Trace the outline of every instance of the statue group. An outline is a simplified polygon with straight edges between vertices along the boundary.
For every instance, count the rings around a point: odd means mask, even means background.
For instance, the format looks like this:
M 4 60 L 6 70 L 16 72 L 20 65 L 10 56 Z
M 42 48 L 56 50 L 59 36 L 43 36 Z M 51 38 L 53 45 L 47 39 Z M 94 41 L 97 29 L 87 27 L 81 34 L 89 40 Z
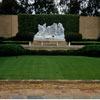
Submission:
M 65 41 L 64 30 L 64 28 L 62 24 L 60 23 L 56 24 L 55 22 L 54 24 L 50 26 L 46 26 L 46 22 L 45 24 L 41 25 L 39 23 L 38 28 L 39 31 L 35 34 L 34 39 L 34 41 Z

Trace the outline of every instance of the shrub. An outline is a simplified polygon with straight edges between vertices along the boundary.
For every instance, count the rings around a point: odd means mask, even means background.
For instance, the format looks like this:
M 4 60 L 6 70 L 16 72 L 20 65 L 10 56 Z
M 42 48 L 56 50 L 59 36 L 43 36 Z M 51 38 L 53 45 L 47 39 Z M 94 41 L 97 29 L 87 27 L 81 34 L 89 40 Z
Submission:
M 17 41 L 16 36 L 12 36 L 14 37 L 10 37 L 5 40 L 7 41 L 16 41 L 16 39 Z
M 2 41 L 2 43 L 0 43 L 1 44 L 27 44 L 28 46 L 29 42 L 30 41 Z
M 82 35 L 78 33 L 72 32 L 67 33 L 65 35 L 66 41 L 78 41 L 82 40 Z
M 80 55 L 86 56 L 99 57 L 100 57 L 100 45 L 88 45 L 86 46 L 81 49 L 77 50 L 78 51 Z
M 16 40 L 25 41 L 33 41 L 34 33 L 32 32 L 27 32 L 23 31 L 25 32 L 18 32 L 16 36 Z
M 28 50 L 27 53 L 29 55 L 51 55 L 49 56 L 54 55 L 52 56 L 57 55 L 55 56 L 60 55 L 66 55 L 64 56 L 69 55 L 76 55 L 76 51 L 75 53 L 76 50 L 54 50 L 50 51 L 46 50 Z
M 99 41 L 100 41 L 100 37 L 96 40 Z
M 50 51 L 46 50 L 29 50 L 25 49 L 21 46 L 17 44 L 1 44 L 0 47 L 0 56 L 11 56 L 26 55 L 51 55 L 49 56 L 54 55 L 52 56 L 57 55 L 55 56 L 60 55 L 68 56 L 66 55 L 77 56 L 87 56 L 96 57 L 100 57 L 100 46 L 96 45 L 89 45 L 82 48 L 78 50 L 54 50 Z
M 29 15 L 21 14 L 19 15 L 18 16 L 18 28 L 19 32 L 24 32 L 25 31 L 30 32 L 30 31 L 34 33 L 36 33 L 38 30 L 38 24 L 44 25 L 42 24 L 46 23 L 48 25 L 46 26 L 51 25 L 54 23 L 60 23 L 58 22 L 62 23 L 65 29 L 65 32 L 79 32 L 79 16 L 77 15 Z
M 4 37 L 0 37 L 0 41 L 4 41 L 6 39 Z
M 100 42 L 98 41 L 72 41 L 71 44 L 74 45 L 100 45 Z
M 0 56 L 11 56 L 24 55 L 26 51 L 23 47 L 17 44 L 1 44 L 0 47 Z

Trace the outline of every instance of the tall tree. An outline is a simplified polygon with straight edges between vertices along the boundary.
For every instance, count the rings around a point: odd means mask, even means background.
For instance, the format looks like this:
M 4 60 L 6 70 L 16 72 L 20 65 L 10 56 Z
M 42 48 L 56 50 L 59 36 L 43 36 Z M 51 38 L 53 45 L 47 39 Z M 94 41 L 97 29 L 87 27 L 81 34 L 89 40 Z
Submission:
M 69 14 L 79 14 L 80 6 L 80 2 L 77 0 L 71 0 L 70 3 L 69 7 L 70 11 L 69 9 Z
M 29 0 L 19 0 L 18 4 L 19 6 L 19 13 L 32 14 L 33 10 L 33 6 L 34 8 L 33 3 L 30 3 Z
M 0 7 L 0 13 L 3 14 L 17 14 L 18 7 L 17 2 L 16 0 L 3 0 Z
M 87 8 L 88 13 L 90 13 L 90 15 L 97 16 L 98 16 L 100 12 L 98 12 L 98 9 L 100 9 L 100 0 L 89 0 L 88 10 Z
M 57 11 L 56 12 L 57 9 L 55 7 L 54 0 L 35 0 L 34 5 L 34 9 L 36 14 L 45 14 L 56 13 Z
M 17 14 L 22 13 L 31 14 L 33 9 L 33 5 L 29 3 L 29 0 L 18 0 L 20 1 L 16 0 L 3 0 L 0 7 L 0 14 Z

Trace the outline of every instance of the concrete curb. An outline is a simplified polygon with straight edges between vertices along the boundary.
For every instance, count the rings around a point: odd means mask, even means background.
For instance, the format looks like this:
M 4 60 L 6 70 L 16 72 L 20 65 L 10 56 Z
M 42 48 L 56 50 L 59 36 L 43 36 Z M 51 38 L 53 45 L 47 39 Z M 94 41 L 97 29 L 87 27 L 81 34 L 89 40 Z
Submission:
M 0 82 L 26 82 L 39 83 L 43 82 L 44 83 L 100 83 L 100 80 L 0 80 Z

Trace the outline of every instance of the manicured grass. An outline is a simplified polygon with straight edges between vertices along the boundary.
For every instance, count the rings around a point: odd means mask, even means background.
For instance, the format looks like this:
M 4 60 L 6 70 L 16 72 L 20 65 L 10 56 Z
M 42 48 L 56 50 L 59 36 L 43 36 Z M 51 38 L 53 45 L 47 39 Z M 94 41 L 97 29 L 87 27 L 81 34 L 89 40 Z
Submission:
M 53 79 L 62 79 L 79 80 L 93 80 L 100 79 L 100 58 L 85 57 L 77 56 L 19 56 L 17 57 L 0 57 L 0 79 Z

